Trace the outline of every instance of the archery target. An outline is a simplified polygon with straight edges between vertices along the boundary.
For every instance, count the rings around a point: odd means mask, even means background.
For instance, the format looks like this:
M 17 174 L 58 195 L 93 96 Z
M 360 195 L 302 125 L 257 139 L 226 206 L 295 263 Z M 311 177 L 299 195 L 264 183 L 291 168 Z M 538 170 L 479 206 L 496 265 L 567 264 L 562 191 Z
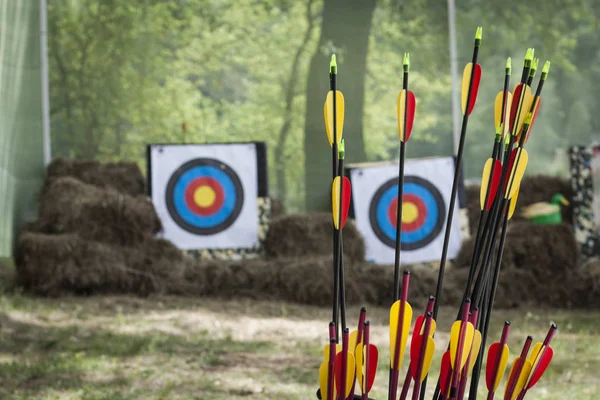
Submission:
M 401 263 L 427 262 L 437 260 L 441 257 L 445 227 L 447 217 L 454 171 L 454 162 L 452 158 L 438 158 L 434 159 L 407 160 L 405 167 L 402 207 Z M 398 168 L 397 163 L 373 167 L 351 169 L 354 212 L 358 229 L 365 238 L 367 250 L 367 259 L 377 263 L 394 263 L 396 235 L 398 192 Z M 449 258 L 454 258 L 460 249 L 460 224 L 458 220 L 458 205 L 455 209 L 456 221 L 453 221 L 448 252 Z
M 184 249 L 250 248 L 258 245 L 257 178 L 257 169 L 256 148 L 255 144 L 228 144 L 224 145 L 188 145 L 154 146 L 150 148 L 152 198 L 164 228 L 164 237 Z

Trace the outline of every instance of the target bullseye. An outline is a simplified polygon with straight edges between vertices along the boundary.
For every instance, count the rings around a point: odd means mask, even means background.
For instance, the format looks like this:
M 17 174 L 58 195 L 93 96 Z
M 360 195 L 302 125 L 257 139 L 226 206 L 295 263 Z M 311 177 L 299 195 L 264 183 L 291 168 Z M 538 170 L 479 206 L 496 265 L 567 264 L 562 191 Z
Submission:
M 183 229 L 189 232 L 200 235 L 211 235 L 226 229 L 234 223 L 242 210 L 244 195 L 240 180 L 236 173 L 227 165 L 219 161 L 206 158 L 199 158 L 186 163 L 176 170 L 169 180 L 166 192 L 166 198 L 167 208 L 174 221 Z
M 443 197 L 435 186 L 425 179 L 415 176 L 406 176 L 405 179 L 402 206 L 402 239 L 401 246 L 402 250 L 416 250 L 429 244 L 438 236 L 443 226 L 445 215 L 445 209 Z M 395 248 L 398 190 L 398 179 L 396 178 L 388 181 L 377 190 L 371 201 L 369 212 L 371 227 L 378 238 L 389 247 Z

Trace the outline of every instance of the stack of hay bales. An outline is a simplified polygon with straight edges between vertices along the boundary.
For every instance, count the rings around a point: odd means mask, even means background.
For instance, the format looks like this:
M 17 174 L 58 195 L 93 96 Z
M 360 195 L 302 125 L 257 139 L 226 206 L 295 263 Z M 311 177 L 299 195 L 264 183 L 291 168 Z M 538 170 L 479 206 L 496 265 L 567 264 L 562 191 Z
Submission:
M 173 284 L 184 285 L 183 275 L 189 262 L 183 254 L 169 242 L 155 238 L 155 234 L 161 231 L 162 227 L 151 200 L 145 195 L 144 179 L 137 164 L 124 162 L 102 164 L 97 162 L 57 159 L 48 167 L 46 180 L 39 197 L 39 220 L 25 225 L 18 241 L 15 258 L 18 282 L 26 289 L 38 294 L 53 295 L 64 293 L 133 292 L 143 294 L 159 291 L 172 291 Z

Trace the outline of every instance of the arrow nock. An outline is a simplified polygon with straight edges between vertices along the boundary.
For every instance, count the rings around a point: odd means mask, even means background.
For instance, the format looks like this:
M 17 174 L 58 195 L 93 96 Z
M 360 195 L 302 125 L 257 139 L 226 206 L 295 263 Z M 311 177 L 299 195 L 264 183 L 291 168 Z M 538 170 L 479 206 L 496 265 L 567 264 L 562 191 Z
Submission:
M 330 66 L 330 73 L 333 74 L 337 74 L 337 66 L 336 57 L 334 53 L 331 57 Z
M 547 76 L 549 72 L 550 66 L 551 65 L 550 61 L 546 61 L 542 70 L 541 79 L 542 80 L 546 80 Z
M 497 127 L 495 134 L 495 138 L 496 142 L 500 142 L 502 137 L 502 131 L 503 123 L 500 123 Z
M 475 36 L 475 46 L 479 46 L 481 44 L 482 36 L 482 30 L 483 28 L 481 26 L 477 28 Z
M 533 59 L 533 48 L 528 48 L 525 55 L 524 64 L 525 67 L 530 67 Z
M 510 76 L 511 74 L 511 57 L 508 57 L 506 63 L 505 71 L 507 76 Z
M 532 63 L 530 70 L 530 74 L 528 74 L 532 77 L 534 77 L 539 64 L 539 58 L 534 58 L 532 62 Z
M 407 73 L 410 69 L 410 54 L 408 53 L 404 53 L 403 64 L 403 71 Z
M 530 125 L 532 121 L 533 115 L 534 114 L 530 111 L 527 115 L 525 120 L 524 123 L 526 125 Z
M 339 144 L 338 147 L 338 158 L 339 160 L 343 160 L 345 155 L 345 141 L 346 140 L 342 139 Z

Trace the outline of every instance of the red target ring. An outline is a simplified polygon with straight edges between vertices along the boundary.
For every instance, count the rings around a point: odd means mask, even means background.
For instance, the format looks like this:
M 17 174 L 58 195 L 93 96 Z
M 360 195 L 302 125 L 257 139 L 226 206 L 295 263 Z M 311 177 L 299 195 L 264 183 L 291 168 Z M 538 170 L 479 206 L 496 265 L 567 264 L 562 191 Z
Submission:
M 408 232 L 419 229 L 424 223 L 427 217 L 427 208 L 421 198 L 413 194 L 403 194 L 403 205 L 412 204 L 416 209 L 417 215 L 415 219 L 409 222 L 402 222 L 402 232 Z M 393 227 L 396 228 L 397 210 L 397 198 L 394 198 L 390 203 L 388 210 L 388 218 Z
M 210 177 L 200 177 L 202 178 L 197 178 L 192 181 L 185 190 L 185 203 L 193 213 L 203 216 L 208 216 L 216 213 L 222 206 L 224 202 L 224 192 L 222 186 L 214 179 Z M 211 204 L 204 206 L 199 205 L 195 198 L 196 191 L 202 188 L 209 188 L 214 194 L 214 198 Z

